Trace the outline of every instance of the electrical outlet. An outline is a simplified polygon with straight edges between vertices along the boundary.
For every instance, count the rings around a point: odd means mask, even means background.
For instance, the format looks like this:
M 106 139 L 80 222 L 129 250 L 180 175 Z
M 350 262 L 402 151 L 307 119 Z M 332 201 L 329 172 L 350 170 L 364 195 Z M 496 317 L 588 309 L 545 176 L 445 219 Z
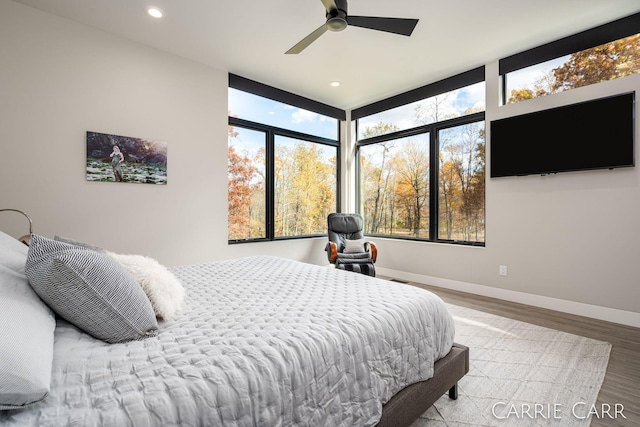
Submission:
M 500 265 L 499 268 L 499 274 L 502 276 L 507 276 L 507 266 L 503 265 Z

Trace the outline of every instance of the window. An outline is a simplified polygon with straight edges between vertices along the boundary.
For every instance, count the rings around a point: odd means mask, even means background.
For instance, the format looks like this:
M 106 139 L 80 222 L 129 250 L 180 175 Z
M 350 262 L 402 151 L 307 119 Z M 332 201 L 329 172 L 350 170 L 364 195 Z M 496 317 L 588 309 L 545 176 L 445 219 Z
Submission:
M 338 210 L 339 121 L 344 112 L 285 92 L 231 75 L 229 93 L 228 172 L 229 185 L 228 206 L 228 237 L 230 242 L 243 242 L 318 235 L 326 233 L 326 219 L 328 214 Z M 277 95 L 282 101 L 277 101 L 258 95 L 265 92 L 271 96 Z M 300 105 L 313 108 L 319 112 L 300 107 Z M 259 94 L 243 91 L 247 88 Z
M 247 128 L 235 128 L 229 125 L 228 160 L 228 226 L 229 240 L 245 240 L 266 238 L 266 152 L 267 134 L 263 131 L 258 131 Z
M 275 191 L 275 228 L 274 233 L 276 237 L 283 237 L 325 234 L 327 226 L 327 216 L 332 212 L 336 212 L 337 176 L 337 147 L 324 145 L 303 140 L 276 135 L 275 142 L 275 161 L 274 165 Z
M 406 137 L 394 139 L 363 146 L 359 149 L 360 190 L 362 206 L 360 212 L 364 212 L 366 233 L 376 234 L 396 236 L 429 237 L 429 169 L 430 165 L 429 152 L 429 132 Z
M 440 130 L 438 139 L 439 153 L 439 184 L 438 239 L 447 241 L 484 242 L 485 196 L 485 132 L 484 121 L 477 121 Z
M 640 73 L 640 13 L 595 28 L 501 60 L 500 65 L 500 73 L 502 77 L 503 103 L 512 103 L 547 95 Z
M 357 118 L 359 203 L 360 211 L 365 218 L 365 231 L 369 234 L 417 240 L 484 245 L 484 186 L 485 178 L 484 83 L 484 68 L 449 79 L 402 96 L 407 103 L 398 106 L 396 100 L 388 103 L 394 107 L 363 116 L 357 111 L 353 113 Z M 374 108 L 378 110 L 386 106 L 383 101 Z M 371 107 L 363 107 L 363 111 L 372 111 Z

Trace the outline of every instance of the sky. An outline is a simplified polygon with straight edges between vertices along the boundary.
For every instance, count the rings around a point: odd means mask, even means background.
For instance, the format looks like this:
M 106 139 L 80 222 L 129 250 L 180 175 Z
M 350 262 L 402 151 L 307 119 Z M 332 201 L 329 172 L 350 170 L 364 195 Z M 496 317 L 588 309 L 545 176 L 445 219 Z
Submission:
M 510 93 L 514 89 L 533 89 L 534 82 L 541 76 L 549 72 L 553 69 L 561 66 L 570 60 L 570 54 L 562 57 L 518 70 L 510 73 L 508 73 L 507 84 L 507 93 Z
M 228 89 L 229 96 L 228 107 L 230 115 L 243 119 L 291 130 L 323 137 L 338 141 L 338 120 L 309 111 L 231 88 Z

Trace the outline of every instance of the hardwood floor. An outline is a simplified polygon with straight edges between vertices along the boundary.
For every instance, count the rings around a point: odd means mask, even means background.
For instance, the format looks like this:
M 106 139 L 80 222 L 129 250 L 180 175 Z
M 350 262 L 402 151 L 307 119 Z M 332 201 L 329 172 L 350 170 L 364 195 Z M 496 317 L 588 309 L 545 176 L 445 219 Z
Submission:
M 604 416 L 600 419 L 592 417 L 591 427 L 627 426 L 632 427 L 640 426 L 640 329 L 618 324 L 506 301 L 417 283 L 411 284 L 431 291 L 439 296 L 446 302 L 558 330 L 611 343 L 612 348 L 605 378 L 601 388 L 596 406 L 601 414 L 610 405 L 610 415 L 615 415 L 615 404 L 622 405 L 624 418 L 620 415 L 615 418 Z

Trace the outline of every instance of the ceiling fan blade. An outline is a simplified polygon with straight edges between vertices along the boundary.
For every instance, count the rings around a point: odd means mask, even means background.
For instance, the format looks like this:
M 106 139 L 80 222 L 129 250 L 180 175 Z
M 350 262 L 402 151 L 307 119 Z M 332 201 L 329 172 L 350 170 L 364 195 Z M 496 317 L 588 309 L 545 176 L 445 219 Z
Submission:
M 410 36 L 418 22 L 418 19 L 390 18 L 359 16 L 347 16 L 348 25 L 382 31 L 408 36 Z
M 284 54 L 298 54 L 312 43 L 328 30 L 326 24 L 324 24 L 314 31 L 299 42 L 286 52 Z
M 326 11 L 330 13 L 333 10 L 338 8 L 335 2 L 335 0 L 321 0 L 323 4 L 325 7 Z

